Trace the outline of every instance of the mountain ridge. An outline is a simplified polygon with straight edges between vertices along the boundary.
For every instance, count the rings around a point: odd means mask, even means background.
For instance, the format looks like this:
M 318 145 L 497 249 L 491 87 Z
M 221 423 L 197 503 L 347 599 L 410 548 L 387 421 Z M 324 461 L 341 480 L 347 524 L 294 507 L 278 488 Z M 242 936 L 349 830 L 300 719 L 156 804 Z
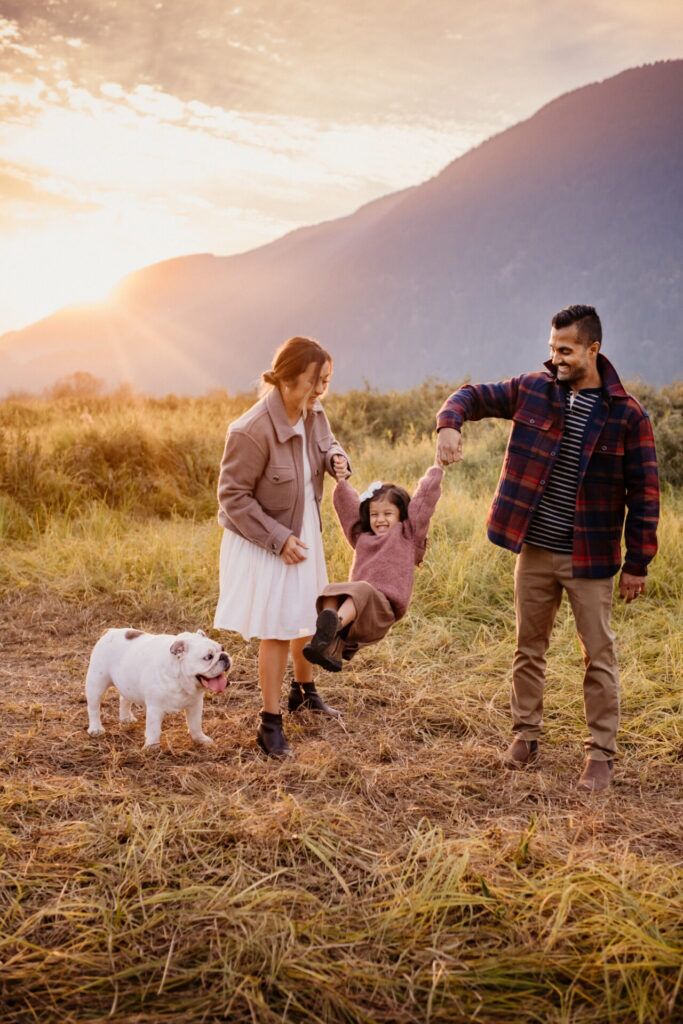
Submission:
M 336 386 L 354 386 L 365 380 L 380 387 L 403 387 L 427 377 L 500 377 L 538 367 L 544 358 L 550 315 L 571 302 L 595 303 L 606 327 L 604 349 L 621 374 L 661 383 L 683 374 L 679 321 L 683 260 L 680 226 L 683 221 L 683 61 L 667 61 L 632 69 L 557 97 L 523 121 L 478 144 L 423 183 L 373 200 L 347 216 L 296 229 L 264 246 L 225 258 L 202 253 L 178 257 L 140 269 L 119 282 L 111 307 L 62 311 L 0 339 L 9 371 L 5 388 L 48 384 L 57 371 L 88 370 L 114 384 L 126 379 L 149 393 L 199 391 L 217 386 L 238 391 L 254 383 L 279 341 L 292 334 L 315 335 L 335 354 Z

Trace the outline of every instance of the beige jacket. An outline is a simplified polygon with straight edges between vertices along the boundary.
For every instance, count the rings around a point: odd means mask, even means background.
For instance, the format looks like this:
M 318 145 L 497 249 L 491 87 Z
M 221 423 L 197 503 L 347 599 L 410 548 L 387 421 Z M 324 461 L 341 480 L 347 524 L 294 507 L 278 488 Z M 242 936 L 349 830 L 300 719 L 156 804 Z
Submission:
M 279 390 L 275 388 L 229 426 L 218 484 L 218 521 L 223 527 L 276 554 L 280 553 L 290 534 L 299 536 L 303 525 L 304 493 L 302 439 L 289 423 Z M 325 469 L 332 475 L 332 456 L 346 454 L 334 437 L 322 405 L 317 402 L 305 419 L 305 433 L 319 520 Z

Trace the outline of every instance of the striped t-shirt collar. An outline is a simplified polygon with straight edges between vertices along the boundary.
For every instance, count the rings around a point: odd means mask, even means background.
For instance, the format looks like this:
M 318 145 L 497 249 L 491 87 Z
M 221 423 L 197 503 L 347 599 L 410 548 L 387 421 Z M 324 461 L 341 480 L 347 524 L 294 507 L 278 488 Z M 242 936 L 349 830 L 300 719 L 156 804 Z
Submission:
M 590 398 L 602 394 L 602 387 L 583 388 L 576 391 L 565 385 L 567 388 L 567 397 L 570 409 L 572 409 L 577 395 L 582 395 Z

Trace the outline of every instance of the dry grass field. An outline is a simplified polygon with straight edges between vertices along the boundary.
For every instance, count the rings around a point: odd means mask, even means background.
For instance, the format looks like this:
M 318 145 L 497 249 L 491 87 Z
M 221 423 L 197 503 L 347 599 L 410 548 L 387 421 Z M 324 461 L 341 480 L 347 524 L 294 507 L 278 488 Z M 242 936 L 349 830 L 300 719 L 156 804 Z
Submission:
M 410 613 L 383 644 L 364 652 L 339 676 L 319 675 L 320 690 L 345 713 L 341 723 L 306 715 L 285 720 L 297 757 L 282 765 L 256 753 L 256 644 L 218 633 L 235 660 L 230 689 L 206 701 L 204 728 L 217 742 L 210 750 L 193 748 L 181 715 L 167 718 L 159 753 L 142 753 L 143 723 L 119 726 L 113 690 L 104 702 L 105 737 L 89 738 L 82 683 L 90 649 L 105 627 L 124 624 L 164 632 L 211 626 L 220 531 L 213 520 L 213 488 L 225 428 L 240 402 L 217 394 L 206 400 L 17 400 L 0 404 L 0 1021 L 7 1022 L 201 1022 L 517 1022 L 590 1024 L 683 1021 L 683 493 L 666 484 L 660 547 L 645 600 L 615 609 L 623 682 L 621 752 L 612 789 L 601 797 L 581 796 L 574 788 L 584 755 L 580 655 L 565 605 L 561 611 L 549 657 L 546 727 L 539 769 L 510 774 L 499 763 L 510 729 L 507 706 L 513 644 L 512 557 L 486 542 L 483 520 L 500 466 L 505 425 L 483 424 L 467 433 L 466 462 L 448 475 Z M 356 481 L 393 477 L 411 488 L 432 457 L 432 442 L 410 406 L 425 402 L 425 391 L 403 398 L 329 398 L 339 437 L 352 447 Z M 325 540 L 331 578 L 344 577 L 350 560 L 327 498 Z M 400 421 L 399 442 L 387 424 Z

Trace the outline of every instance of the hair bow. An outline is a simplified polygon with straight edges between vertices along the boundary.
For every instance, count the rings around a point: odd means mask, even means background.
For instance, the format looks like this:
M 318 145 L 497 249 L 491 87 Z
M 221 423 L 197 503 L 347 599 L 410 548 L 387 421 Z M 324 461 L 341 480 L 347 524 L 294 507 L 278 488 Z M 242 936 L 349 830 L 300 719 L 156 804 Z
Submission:
M 359 497 L 359 502 L 361 503 L 372 498 L 375 493 L 382 488 L 383 484 L 381 480 L 374 480 L 369 486 Z

